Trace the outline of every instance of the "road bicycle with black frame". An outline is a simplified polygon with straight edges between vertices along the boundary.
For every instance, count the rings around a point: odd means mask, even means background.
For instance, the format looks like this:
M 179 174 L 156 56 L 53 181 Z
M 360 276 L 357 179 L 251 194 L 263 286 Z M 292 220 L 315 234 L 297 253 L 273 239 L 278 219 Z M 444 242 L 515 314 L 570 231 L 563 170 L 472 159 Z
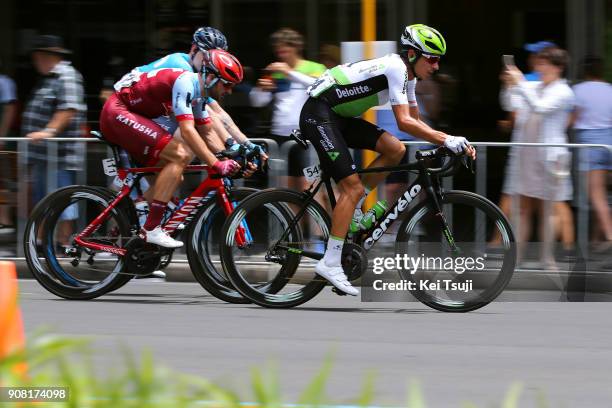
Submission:
M 498 297 L 512 278 L 516 262 L 515 238 L 510 224 L 500 209 L 488 199 L 470 191 L 444 190 L 440 178 L 453 175 L 464 165 L 469 168 L 473 163 L 465 156 L 460 157 L 441 147 L 416 152 L 416 161 L 402 165 L 359 170 L 358 174 L 401 171 L 416 173 L 416 178 L 399 198 L 369 229 L 348 235 L 343 248 L 342 265 L 349 280 L 355 283 L 361 281 L 363 300 L 393 300 L 395 292 L 385 292 L 386 299 L 375 289 L 389 280 L 410 289 L 408 298 L 417 300 L 435 309 L 450 312 L 467 312 L 483 307 Z M 223 224 L 220 252 L 223 268 L 230 282 L 244 297 L 261 306 L 275 308 L 294 307 L 310 300 L 326 286 L 327 281 L 315 274 L 314 266 L 323 256 L 331 225 L 329 213 L 316 199 L 323 186 L 333 209 L 335 198 L 330 178 L 316 166 L 305 169 L 305 174 L 321 175 L 303 192 L 274 189 L 262 190 L 244 199 Z M 382 275 L 370 273 L 367 256 L 375 253 L 383 260 L 392 258 L 393 267 Z M 248 241 L 242 242 L 235 239 L 245 221 L 253 233 Z M 493 249 L 486 244 L 495 233 L 501 236 L 501 246 Z M 296 130 L 292 137 L 306 149 L 308 144 Z M 391 245 L 375 245 L 385 237 L 391 238 Z M 394 222 L 401 222 L 396 230 Z M 411 260 L 407 267 L 403 260 Z
M 47 196 L 33 209 L 25 229 L 24 248 L 26 259 L 31 272 L 41 285 L 55 295 L 68 299 L 92 299 L 121 287 L 134 277 L 148 275 L 172 257 L 173 250 L 149 244 L 137 235 L 141 228 L 138 213 L 130 196 L 142 177 L 159 173 L 162 167 L 133 167 L 120 147 L 107 142 L 113 153 L 114 158 L 104 160 L 105 173 L 116 178 L 121 187 L 118 193 L 107 188 L 79 185 L 65 187 Z M 231 179 L 222 177 L 206 165 L 188 165 L 183 174 L 208 172 L 207 176 L 175 210 L 166 212 L 162 226 L 173 237 L 183 236 L 187 257 L 192 273 L 203 288 L 219 299 L 233 303 L 250 303 L 233 288 L 220 269 L 217 240 L 224 220 L 238 203 L 256 190 L 248 188 L 234 188 Z M 259 155 L 250 155 L 241 150 L 219 152 L 216 156 L 239 160 L 244 167 L 247 162 L 259 162 Z M 245 224 L 237 233 L 236 242 L 245 242 L 251 232 Z M 100 133 L 92 131 L 93 135 L 106 142 Z

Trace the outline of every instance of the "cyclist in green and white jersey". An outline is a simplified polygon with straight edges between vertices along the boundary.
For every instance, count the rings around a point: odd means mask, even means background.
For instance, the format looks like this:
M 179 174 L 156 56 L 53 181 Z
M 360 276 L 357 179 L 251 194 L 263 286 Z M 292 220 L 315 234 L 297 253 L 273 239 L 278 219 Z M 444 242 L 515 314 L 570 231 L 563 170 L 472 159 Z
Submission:
M 414 90 L 418 78 L 426 79 L 439 69 L 439 60 L 446 52 L 446 43 L 443 37 L 437 30 L 422 24 L 406 26 L 400 39 L 401 48 L 399 54 L 389 54 L 384 57 L 337 66 L 325 72 L 307 91 L 310 96 L 302 108 L 300 119 L 300 129 L 316 149 L 323 169 L 336 181 L 340 193 L 332 217 L 331 233 L 324 256 L 316 265 L 316 272 L 328 280 L 338 289 L 348 294 L 356 295 L 360 292 L 348 282 L 341 265 L 341 256 L 344 239 L 356 208 L 360 208 L 368 192 L 386 177 L 387 173 L 367 174 L 361 180 L 355 172 L 356 167 L 349 152 L 349 147 L 372 150 L 381 154 L 368 167 L 390 166 L 398 164 L 405 153 L 405 147 L 397 138 L 377 126 L 358 117 L 372 107 L 390 103 L 400 130 L 435 144 L 444 146 L 458 154 L 466 152 L 475 160 L 476 152 L 464 137 L 455 137 L 433 129 L 420 119 Z

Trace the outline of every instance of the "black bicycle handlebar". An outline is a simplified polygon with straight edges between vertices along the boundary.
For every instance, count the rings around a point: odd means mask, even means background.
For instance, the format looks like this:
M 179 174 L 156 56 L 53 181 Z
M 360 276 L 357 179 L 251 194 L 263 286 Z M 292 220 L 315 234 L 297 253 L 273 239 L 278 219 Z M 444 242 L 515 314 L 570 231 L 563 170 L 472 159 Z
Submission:
M 441 146 L 434 149 L 417 151 L 415 156 L 418 161 L 426 160 L 440 159 L 446 157 L 450 158 L 440 167 L 427 167 L 427 170 L 430 174 L 442 177 L 450 176 L 455 174 L 461 166 L 461 159 L 465 157 L 465 153 L 459 154 L 455 154 L 443 146 Z

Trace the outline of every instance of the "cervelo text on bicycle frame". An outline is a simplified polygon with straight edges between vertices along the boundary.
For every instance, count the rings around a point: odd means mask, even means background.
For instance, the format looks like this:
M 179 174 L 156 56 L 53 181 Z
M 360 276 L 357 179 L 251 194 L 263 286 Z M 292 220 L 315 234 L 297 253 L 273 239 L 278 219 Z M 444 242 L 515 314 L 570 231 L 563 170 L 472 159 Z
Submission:
M 409 206 L 409 205 L 417 196 L 422 190 L 422 186 L 415 181 L 396 202 L 394 206 L 387 211 L 374 226 L 363 241 L 363 245 L 364 249 L 368 250 L 382 237 L 385 232 L 399 217 Z

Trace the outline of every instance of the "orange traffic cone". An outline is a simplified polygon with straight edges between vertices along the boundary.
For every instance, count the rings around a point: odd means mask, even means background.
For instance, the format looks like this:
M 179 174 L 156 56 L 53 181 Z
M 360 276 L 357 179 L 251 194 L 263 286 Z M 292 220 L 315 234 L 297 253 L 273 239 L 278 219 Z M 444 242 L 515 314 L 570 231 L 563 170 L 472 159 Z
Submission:
M 17 304 L 18 288 L 15 264 L 12 262 L 0 261 L 0 360 L 7 356 L 23 350 L 25 346 L 25 337 L 21 313 Z M 27 371 L 27 366 L 25 362 L 19 362 L 13 367 L 13 371 L 18 375 L 25 376 Z

